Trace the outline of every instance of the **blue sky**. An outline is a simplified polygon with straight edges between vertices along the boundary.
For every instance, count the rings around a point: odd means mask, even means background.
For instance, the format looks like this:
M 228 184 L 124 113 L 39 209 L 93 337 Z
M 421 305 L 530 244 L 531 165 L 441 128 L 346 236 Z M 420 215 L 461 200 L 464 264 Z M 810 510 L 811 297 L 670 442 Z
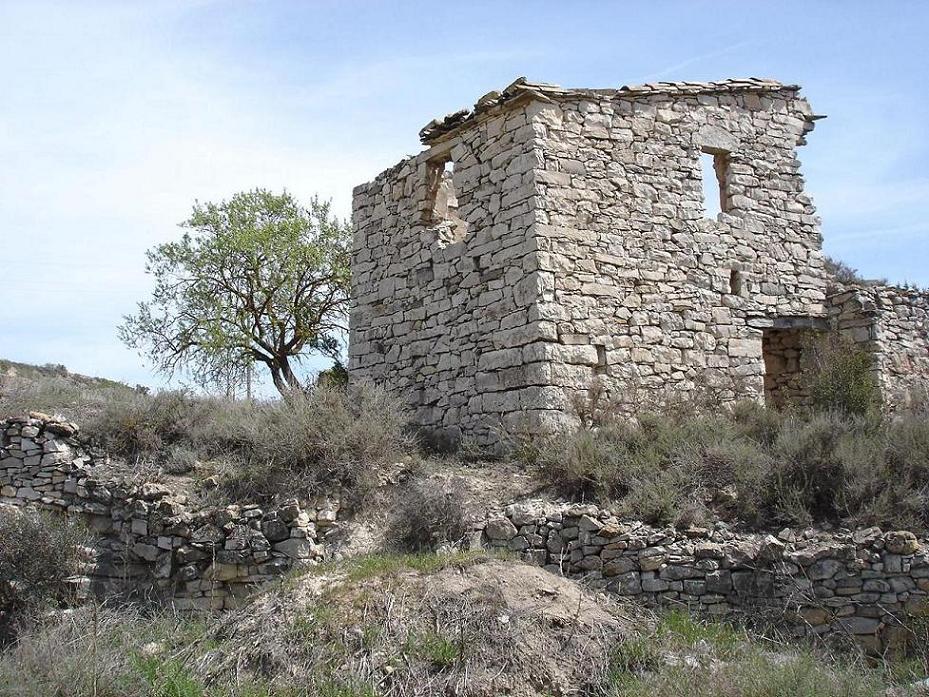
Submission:
M 146 384 L 162 384 L 134 353 L 118 345 L 114 328 L 151 286 L 143 271 L 144 250 L 175 235 L 195 199 L 214 200 L 257 186 L 331 198 L 338 214 L 349 215 L 351 188 L 420 148 L 416 133 L 429 119 L 472 104 L 477 97 L 522 75 L 567 86 L 606 87 L 656 80 L 703 80 L 755 75 L 800 83 L 817 113 L 826 114 L 800 153 L 808 189 L 822 218 L 826 250 L 869 275 L 929 285 L 929 141 L 928 50 L 929 2 L 725 2 L 505 2 L 211 2 L 15 2 L 0 0 L 0 343 L 0 357 L 36 363 L 63 363 L 75 371 Z

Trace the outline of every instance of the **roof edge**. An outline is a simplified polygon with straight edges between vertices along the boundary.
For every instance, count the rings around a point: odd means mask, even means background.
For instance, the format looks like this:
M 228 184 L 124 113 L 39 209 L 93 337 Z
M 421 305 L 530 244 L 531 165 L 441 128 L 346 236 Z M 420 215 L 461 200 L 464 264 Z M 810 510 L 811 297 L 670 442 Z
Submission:
M 711 82 L 660 82 L 600 89 L 580 88 L 565 88 L 555 84 L 529 81 L 524 77 L 519 77 L 501 91 L 492 91 L 480 97 L 471 109 L 464 109 L 447 115 L 440 119 L 433 119 L 419 131 L 420 141 L 426 145 L 431 145 L 480 116 L 514 102 L 519 98 L 532 97 L 551 99 L 560 96 L 634 97 L 660 94 L 685 96 L 714 93 L 799 91 L 801 86 L 794 84 L 785 84 L 772 79 L 751 77 L 747 78 L 735 78 Z

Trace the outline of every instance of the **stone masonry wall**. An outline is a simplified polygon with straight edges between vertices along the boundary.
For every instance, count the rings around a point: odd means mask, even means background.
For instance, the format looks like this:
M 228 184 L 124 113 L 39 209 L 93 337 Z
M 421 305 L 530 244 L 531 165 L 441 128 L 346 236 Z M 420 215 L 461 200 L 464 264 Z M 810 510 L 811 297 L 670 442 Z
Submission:
M 534 252 L 536 243 L 528 233 L 534 218 L 534 128 L 525 112 L 510 110 L 491 117 L 456 140 L 410 158 L 354 190 L 353 218 L 355 229 L 352 281 L 353 308 L 350 318 L 349 370 L 353 379 L 372 379 L 406 396 L 413 408 L 415 421 L 454 441 L 462 431 L 476 428 L 484 414 L 499 416 L 504 410 L 535 408 L 537 387 L 515 385 L 506 402 L 481 397 L 503 378 L 495 373 L 503 349 L 554 337 L 552 325 L 538 322 L 531 308 L 538 291 Z M 467 224 L 467 239 L 455 240 L 447 222 L 433 218 L 435 181 L 449 156 L 455 164 L 452 178 L 458 205 L 457 216 Z
M 665 83 L 613 90 L 572 90 L 521 80 L 481 98 L 473 108 L 430 123 L 420 134 L 428 150 L 397 165 L 354 191 L 353 308 L 350 321 L 349 373 L 352 379 L 382 382 L 407 397 L 420 424 L 453 440 L 463 433 L 490 440 L 496 428 L 547 432 L 572 420 L 570 403 L 596 380 L 611 398 L 631 403 L 709 384 L 723 402 L 764 395 L 763 329 L 825 316 L 825 276 L 817 218 L 804 190 L 795 153 L 815 119 L 797 87 L 752 79 L 707 83 Z M 711 221 L 704 215 L 700 157 L 705 150 L 717 158 L 725 211 Z M 458 206 L 455 218 L 440 219 L 446 161 L 455 164 L 451 179 Z
M 133 484 L 125 481 L 98 478 L 105 456 L 89 447 L 75 425 L 37 415 L 30 418 L 0 420 L 0 505 L 31 506 L 80 518 L 95 535 L 96 558 L 87 570 L 86 585 L 90 591 L 102 595 L 117 593 L 143 594 L 168 600 L 179 610 L 232 608 L 259 584 L 273 581 L 295 566 L 316 563 L 325 557 L 323 535 L 335 524 L 339 506 L 337 497 L 322 497 L 304 504 L 292 499 L 267 510 L 255 505 L 188 510 L 186 498 L 173 495 L 168 487 L 152 483 Z
M 567 394 L 598 378 L 610 396 L 636 405 L 644 391 L 685 393 L 705 386 L 713 389 L 720 402 L 763 397 L 762 331 L 795 318 L 824 318 L 826 281 L 818 223 L 810 198 L 805 196 L 796 153 L 812 125 L 810 108 L 794 87 L 780 85 L 767 90 L 739 89 L 634 88 L 622 92 L 576 91 L 551 95 L 553 102 L 540 111 L 542 165 L 541 224 L 536 226 L 544 284 L 539 313 L 556 321 L 558 346 L 565 373 L 557 382 Z M 704 212 L 700 152 L 716 153 L 725 160 L 721 173 L 724 210 L 712 219 Z
M 796 635 L 849 636 L 869 651 L 878 652 L 898 644 L 908 636 L 902 624 L 907 615 L 929 612 L 929 541 L 904 530 L 884 533 L 877 528 L 836 532 L 783 530 L 777 535 L 735 533 L 722 524 L 709 528 L 656 528 L 637 522 L 624 521 L 593 505 L 564 505 L 542 502 L 522 502 L 490 516 L 484 526 L 484 539 L 493 547 L 508 550 L 555 573 L 585 580 L 590 585 L 658 607 L 678 607 L 715 618 L 740 617 L 791 627 Z
M 918 289 L 879 285 L 848 286 L 828 298 L 831 321 L 842 332 L 874 355 L 874 366 L 885 403 L 892 408 L 909 406 L 914 403 L 929 404 L 929 291 Z

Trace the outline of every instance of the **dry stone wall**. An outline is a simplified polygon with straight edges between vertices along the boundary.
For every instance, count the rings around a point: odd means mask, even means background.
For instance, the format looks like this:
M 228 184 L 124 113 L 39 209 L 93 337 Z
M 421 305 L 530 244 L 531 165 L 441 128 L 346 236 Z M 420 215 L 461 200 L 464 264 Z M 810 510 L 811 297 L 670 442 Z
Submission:
M 488 518 L 483 529 L 484 540 L 492 547 L 506 549 L 555 573 L 585 580 L 590 585 L 658 607 L 679 607 L 714 618 L 745 618 L 788 626 L 798 636 L 850 637 L 869 651 L 879 652 L 906 640 L 906 616 L 929 612 L 929 541 L 906 531 L 882 532 L 879 528 L 838 532 L 783 530 L 777 535 L 735 533 L 722 524 L 707 528 L 657 528 L 638 522 L 625 521 L 594 505 L 561 505 L 543 502 L 525 502 L 512 505 Z
M 640 90 L 616 94 L 589 93 L 553 95 L 553 103 L 541 109 L 542 202 L 545 224 L 537 226 L 546 291 L 540 301 L 540 312 L 555 320 L 565 376 L 559 383 L 567 394 L 597 375 L 612 397 L 639 402 L 642 388 L 649 393 L 667 390 L 682 394 L 709 385 L 721 402 L 764 395 L 763 338 L 766 332 L 797 318 L 823 317 L 826 284 L 818 223 L 811 201 L 804 193 L 796 152 L 811 126 L 811 109 L 794 87 L 779 85 L 768 89 Z M 699 159 L 704 151 L 722 156 L 723 211 L 713 218 L 706 216 Z
M 539 387 L 496 372 L 524 361 L 519 349 L 513 357 L 508 349 L 555 338 L 553 325 L 539 321 L 531 306 L 539 291 L 534 252 L 537 246 L 530 232 L 534 220 L 535 170 L 534 127 L 527 113 L 510 110 L 499 113 L 455 140 L 404 161 L 354 191 L 353 221 L 355 227 L 349 357 L 352 379 L 371 379 L 405 395 L 415 410 L 415 421 L 452 440 L 478 425 L 483 414 L 498 416 L 515 408 L 530 410 L 539 406 Z M 457 201 L 457 219 L 467 223 L 467 238 L 456 240 L 457 222 L 435 217 L 436 184 L 449 157 L 455 164 L 451 177 Z M 506 387 L 508 395 L 489 396 Z
M 102 478 L 99 473 L 105 463 L 105 455 L 89 446 L 75 425 L 40 415 L 28 418 L 0 420 L 0 505 L 32 506 L 77 517 L 95 534 L 96 557 L 83 580 L 86 589 L 97 594 L 146 594 L 169 601 L 179 610 L 230 609 L 258 585 L 274 581 L 296 566 L 316 563 L 325 557 L 324 535 L 335 525 L 339 509 L 338 496 L 322 497 L 310 502 L 287 501 L 267 509 L 254 505 L 216 507 L 192 511 L 185 497 L 174 495 L 168 487 L 153 483 L 136 484 L 123 480 Z
M 861 285 L 844 288 L 829 296 L 829 308 L 831 320 L 838 330 L 872 353 L 878 380 L 885 402 L 891 407 L 907 407 L 914 403 L 929 404 L 929 291 L 917 289 L 880 285 Z
M 350 324 L 350 376 L 385 383 L 407 397 L 420 424 L 454 438 L 464 433 L 490 440 L 495 428 L 544 432 L 572 420 L 570 402 L 597 380 L 611 397 L 628 402 L 698 389 L 708 382 L 721 402 L 764 395 L 762 340 L 765 332 L 824 317 L 826 281 L 818 225 L 810 199 L 804 194 L 796 153 L 815 118 L 796 86 L 755 79 L 705 83 L 666 83 L 613 90 L 569 90 L 522 80 L 481 98 L 474 108 L 431 123 L 420 134 L 428 148 L 354 191 L 353 307 Z M 700 157 L 705 152 L 715 158 L 724 212 L 710 220 L 703 204 Z M 441 167 L 453 163 L 451 178 L 458 205 L 454 218 L 436 216 Z

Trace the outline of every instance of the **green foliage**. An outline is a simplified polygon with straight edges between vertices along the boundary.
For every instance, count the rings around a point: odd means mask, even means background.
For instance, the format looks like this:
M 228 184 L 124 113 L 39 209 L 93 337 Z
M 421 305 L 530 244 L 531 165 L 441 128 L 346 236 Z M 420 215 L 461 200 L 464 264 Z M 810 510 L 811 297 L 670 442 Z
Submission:
M 348 372 L 344 365 L 337 359 L 333 365 L 329 368 L 320 372 L 317 377 L 317 384 L 322 386 L 343 387 L 347 385 L 349 380 Z
M 461 648 L 455 640 L 434 631 L 429 631 L 412 635 L 407 642 L 406 651 L 429 662 L 438 669 L 449 668 L 456 664 L 461 659 Z
M 723 658 L 733 654 L 740 645 L 747 639 L 746 635 L 728 624 L 699 620 L 683 610 L 672 610 L 667 612 L 660 617 L 657 633 L 664 641 L 668 642 L 681 649 L 691 648 L 704 644 L 709 645 Z
M 161 244 L 149 251 L 146 270 L 154 277 L 155 287 L 151 300 L 139 303 L 136 314 L 125 318 L 119 337 L 130 347 L 141 349 L 158 369 L 170 374 L 183 368 L 205 387 L 243 382 L 252 363 L 264 364 L 282 395 L 302 387 L 291 362 L 310 350 L 334 357 L 338 356 L 348 303 L 350 227 L 330 215 L 329 204 L 313 198 L 305 208 L 290 195 L 258 190 L 236 194 L 228 202 L 195 204 L 191 217 L 181 225 L 187 229 L 180 241 Z
M 457 552 L 453 554 L 436 554 L 431 552 L 411 553 L 398 553 L 382 552 L 362 555 L 329 565 L 316 567 L 312 573 L 319 574 L 335 569 L 343 571 L 351 582 L 359 582 L 378 577 L 389 576 L 408 571 L 416 571 L 422 573 L 433 573 L 450 566 L 465 566 L 483 561 L 490 557 L 489 552 L 481 551 Z
M 204 697 L 205 693 L 202 683 L 191 674 L 188 668 L 179 662 L 158 657 L 149 656 L 136 659 L 136 667 L 149 684 L 151 697 Z
M 816 653 L 802 646 L 788 650 L 781 644 L 776 653 L 747 633 L 726 624 L 700 621 L 680 610 L 661 614 L 654 632 L 622 640 L 614 648 L 600 693 L 617 697 L 660 697 L 684 694 L 700 697 L 792 697 L 797 694 L 818 697 L 876 697 L 887 694 L 887 683 L 912 682 L 914 673 L 907 671 L 910 662 L 888 663 L 870 670 L 853 655 L 831 655 L 824 652 Z
M 811 405 L 814 410 L 852 415 L 864 415 L 878 408 L 880 400 L 880 395 L 871 355 L 844 336 L 834 332 L 817 335 L 807 341 L 803 351 L 804 360 L 807 365 L 803 379 L 809 390 Z

